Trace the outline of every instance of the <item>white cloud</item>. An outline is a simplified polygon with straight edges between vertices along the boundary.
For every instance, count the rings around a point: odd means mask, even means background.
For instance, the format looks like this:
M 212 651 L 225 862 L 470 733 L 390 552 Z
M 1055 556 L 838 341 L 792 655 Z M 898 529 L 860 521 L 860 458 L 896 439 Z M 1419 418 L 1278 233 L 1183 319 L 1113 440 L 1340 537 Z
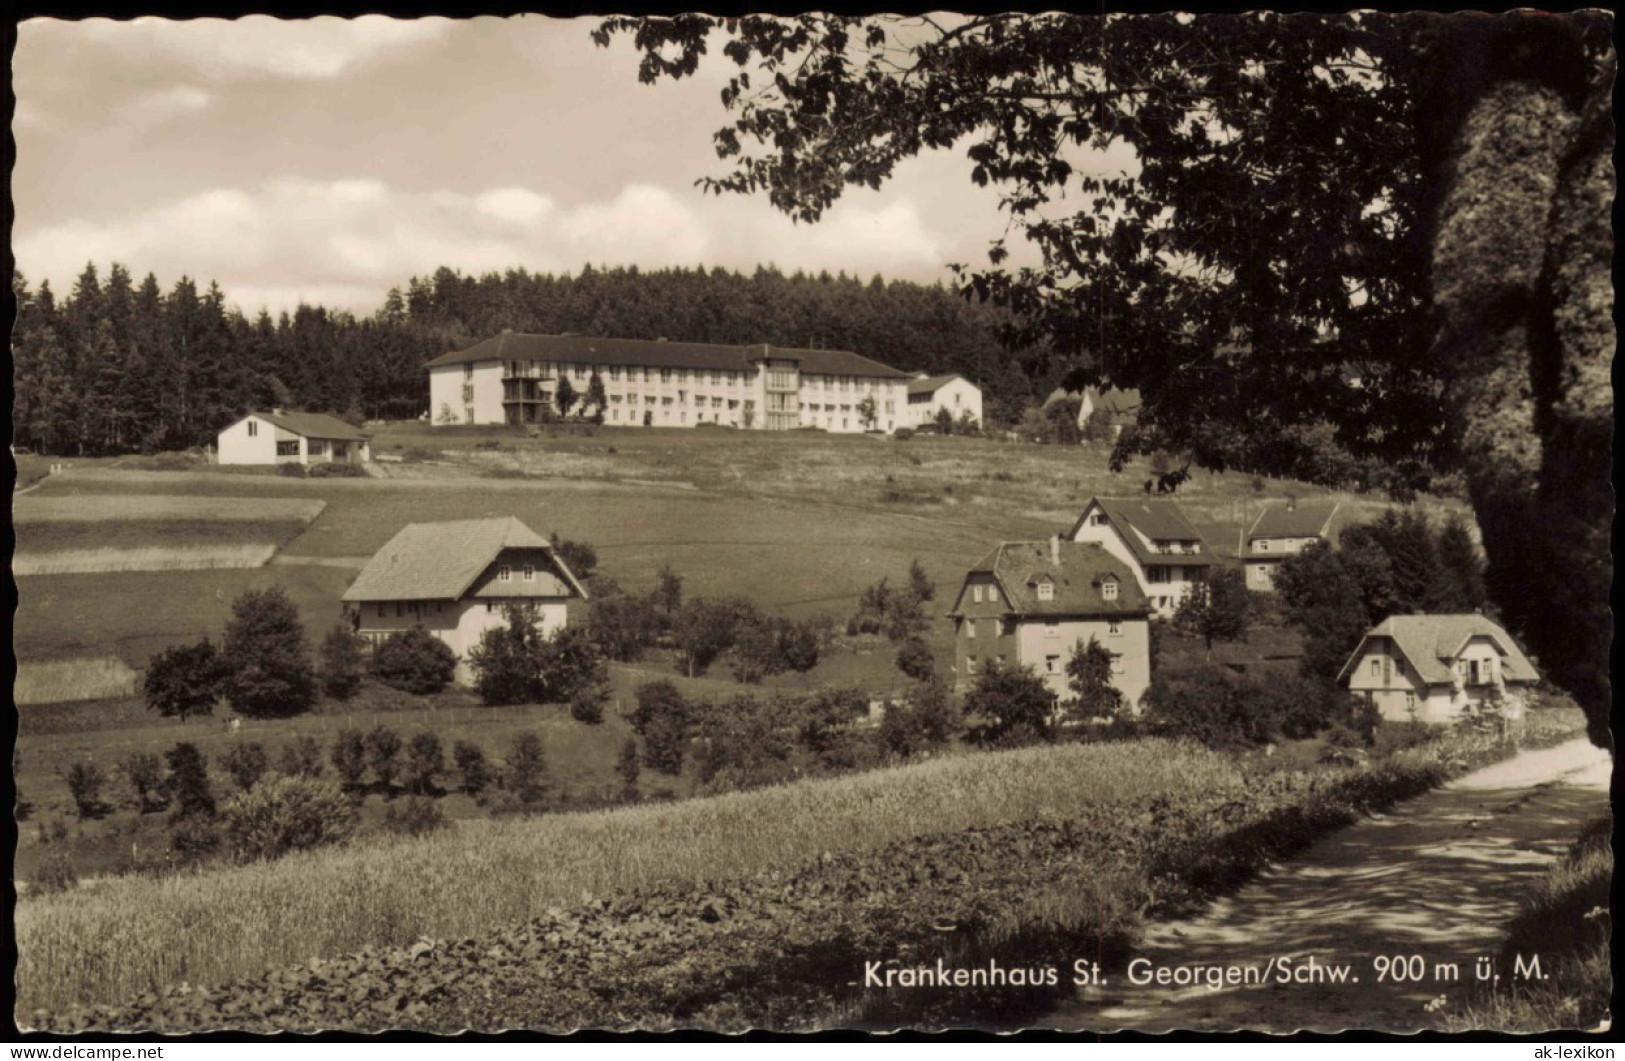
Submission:
M 522 187 L 505 187 L 484 192 L 475 197 L 474 202 L 480 213 L 499 222 L 528 226 L 536 224 L 553 211 L 554 203 L 548 197 Z
M 369 14 L 351 20 L 327 16 L 303 20 L 284 20 L 262 15 L 251 15 L 236 20 L 208 19 L 177 21 L 147 17 L 124 21 L 90 19 L 72 25 L 81 38 L 125 53 L 144 53 L 180 62 L 220 79 L 266 76 L 297 79 L 331 79 L 385 55 L 440 40 L 451 24 L 446 18 L 404 20 Z M 42 28 L 37 20 L 28 25 Z
M 588 203 L 568 213 L 560 222 L 560 232 L 570 241 L 585 250 L 594 262 L 637 261 L 641 264 L 660 265 L 696 262 L 707 255 L 711 242 L 695 211 L 664 188 L 646 184 L 631 184 L 609 203 Z M 640 251 L 645 257 L 630 257 Z
M 192 85 L 178 84 L 140 95 L 116 108 L 117 116 L 127 121 L 156 122 L 199 112 L 208 107 L 214 98 L 211 93 Z

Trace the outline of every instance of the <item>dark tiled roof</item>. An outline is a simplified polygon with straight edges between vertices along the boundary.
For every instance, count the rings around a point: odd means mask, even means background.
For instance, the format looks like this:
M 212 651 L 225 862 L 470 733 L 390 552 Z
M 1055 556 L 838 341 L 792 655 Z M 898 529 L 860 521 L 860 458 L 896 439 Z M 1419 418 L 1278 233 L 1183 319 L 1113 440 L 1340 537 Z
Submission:
M 1291 504 L 1283 503 L 1267 504 L 1247 534 L 1247 538 L 1288 538 L 1325 537 L 1333 517 L 1339 506 L 1337 502 L 1312 502 Z
M 1391 638 L 1420 676 L 1431 684 L 1447 684 L 1454 680 L 1454 662 L 1468 641 L 1475 636 L 1485 636 L 1495 643 L 1501 657 L 1503 675 L 1508 681 L 1535 682 L 1539 680 L 1538 672 L 1503 628 L 1481 614 L 1392 615 L 1367 633 L 1338 676 L 1343 681 L 1363 653 L 1367 641 L 1378 636 Z
M 1013 614 L 1038 617 L 1109 616 L 1139 617 L 1150 614 L 1149 604 L 1132 572 L 1097 543 L 1064 541 L 1059 542 L 1059 564 L 1053 562 L 1051 541 L 1001 543 L 970 571 L 994 575 Z M 1038 583 L 1046 578 L 1054 583 L 1054 598 L 1046 601 L 1038 598 Z M 1116 599 L 1103 598 L 1101 584 L 1110 576 L 1119 584 Z
M 902 380 L 907 378 L 903 372 L 849 351 L 799 349 L 760 344 L 741 346 L 568 335 L 502 333 L 466 349 L 445 354 L 427 363 L 429 368 L 485 361 L 528 360 L 590 365 L 622 365 L 740 371 L 753 369 L 753 362 L 766 358 L 797 360 L 803 373 Z
M 373 556 L 341 598 L 347 602 L 434 600 L 456 600 L 463 597 L 483 571 L 506 549 L 521 548 L 547 550 L 564 579 L 584 598 L 585 592 L 547 541 L 514 517 L 406 525 Z
M 913 380 L 908 384 L 907 391 L 908 395 L 927 394 L 932 393 L 956 379 L 964 379 L 958 374 L 945 374 L 947 375 L 928 376 Z
M 247 415 L 266 421 L 276 426 L 308 438 L 351 440 L 366 440 L 369 436 L 360 430 L 334 416 L 320 413 L 282 411 L 273 413 L 251 412 Z

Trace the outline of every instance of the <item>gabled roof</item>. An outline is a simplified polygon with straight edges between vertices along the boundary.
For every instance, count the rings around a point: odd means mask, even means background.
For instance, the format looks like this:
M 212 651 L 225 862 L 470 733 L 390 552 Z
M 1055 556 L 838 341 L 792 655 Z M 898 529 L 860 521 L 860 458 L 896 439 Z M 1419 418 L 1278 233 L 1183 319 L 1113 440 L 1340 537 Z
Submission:
M 1091 507 L 1098 503 L 1122 539 L 1142 564 L 1197 566 L 1210 566 L 1213 561 L 1201 535 L 1187 519 L 1174 501 L 1166 499 L 1123 499 L 1093 498 L 1084 508 L 1068 537 L 1075 537 Z M 1147 547 L 1136 534 L 1130 533 L 1128 528 L 1132 528 L 1154 541 L 1195 541 L 1204 545 L 1203 551 L 1195 554 L 1164 554 Z
M 1098 543 L 1063 541 L 1059 543 L 1059 564 L 1053 562 L 1051 541 L 1002 543 L 970 569 L 970 574 L 991 574 L 1000 586 L 1010 615 L 1048 618 L 1095 616 L 1106 617 L 1140 617 L 1150 614 L 1149 604 L 1132 572 Z M 1036 585 L 1046 579 L 1055 583 L 1053 600 L 1039 600 Z M 1117 598 L 1109 600 L 1102 597 L 1101 585 L 1109 577 L 1118 583 Z M 951 616 L 960 615 L 957 605 Z
M 251 417 L 265 421 L 283 429 L 308 438 L 332 439 L 364 441 L 368 438 L 367 434 L 342 420 L 328 414 L 318 413 L 281 411 L 268 413 L 255 411 L 247 414 L 236 423 Z
M 557 335 L 503 332 L 466 349 L 441 355 L 427 364 L 428 369 L 486 361 L 529 360 L 588 365 L 620 365 L 738 371 L 753 371 L 754 363 L 765 358 L 796 360 L 804 373 L 902 380 L 908 378 L 903 372 L 849 351 L 778 347 L 770 344 L 730 345 L 574 335 Z
M 1247 534 L 1247 538 L 1280 538 L 1327 537 L 1332 519 L 1339 507 L 1337 502 L 1285 502 L 1266 505 Z
M 1421 678 L 1431 684 L 1447 684 L 1454 680 L 1454 661 L 1473 637 L 1484 636 L 1494 641 L 1501 658 L 1503 676 L 1507 681 L 1534 682 L 1539 680 L 1538 672 L 1503 628 L 1482 615 L 1474 614 L 1435 614 L 1390 616 L 1366 634 L 1339 674 L 1338 681 L 1344 680 L 1363 653 L 1367 642 L 1376 637 L 1389 637 Z
M 463 597 L 476 580 L 505 549 L 520 548 L 545 550 L 564 578 L 583 598 L 587 593 L 548 542 L 517 519 L 508 517 L 406 525 L 373 556 L 341 598 L 348 602 L 427 600 L 456 600 Z
M 907 387 L 907 392 L 910 396 L 921 394 L 931 394 L 957 379 L 962 380 L 966 378 L 956 373 L 941 375 L 920 377 L 911 381 Z
M 1104 410 L 1113 414 L 1137 413 L 1142 403 L 1141 392 L 1137 389 L 1099 388 L 1090 386 L 1080 390 L 1054 389 L 1042 404 L 1046 407 L 1056 402 L 1070 397 L 1080 399 L 1087 397 L 1096 411 Z

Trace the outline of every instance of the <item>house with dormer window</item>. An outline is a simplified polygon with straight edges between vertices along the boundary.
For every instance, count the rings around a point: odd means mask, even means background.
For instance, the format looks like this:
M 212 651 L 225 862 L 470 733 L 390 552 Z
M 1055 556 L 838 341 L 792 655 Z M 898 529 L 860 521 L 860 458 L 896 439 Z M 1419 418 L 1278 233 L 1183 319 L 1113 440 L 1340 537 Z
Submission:
M 1004 542 L 968 572 L 949 616 L 956 627 L 955 670 L 957 685 L 967 687 L 991 660 L 1033 668 L 1062 700 L 1071 698 L 1065 667 L 1076 645 L 1097 641 L 1113 654 L 1113 683 L 1131 708 L 1136 708 L 1150 682 L 1149 619 L 1151 608 L 1130 569 L 1099 544 L 1068 541 L 1057 536 L 1045 542 Z
M 1528 692 L 1539 682 L 1538 672 L 1504 628 L 1480 614 L 1395 615 L 1388 618 L 1366 634 L 1338 676 L 1353 694 L 1375 705 L 1384 719 L 1450 724 L 1472 705 L 1494 704 L 1509 717 L 1522 716 Z
M 1127 567 L 1140 592 L 1149 602 L 1155 617 L 1170 618 L 1195 583 L 1204 581 L 1215 562 L 1201 534 L 1194 528 L 1174 501 L 1165 499 L 1116 499 L 1091 498 L 1068 536 L 1074 541 L 1097 544 Z
M 1257 592 L 1274 592 L 1274 573 L 1283 561 L 1313 544 L 1330 542 L 1333 523 L 1340 506 L 1337 502 L 1310 503 L 1288 501 L 1266 505 L 1245 535 L 1244 561 L 1246 572 L 1245 581 L 1248 589 Z
M 517 519 L 510 517 L 406 525 L 372 557 L 341 598 L 359 636 L 375 646 L 392 634 L 420 625 L 447 644 L 458 657 L 456 681 L 467 685 L 473 678 L 466 661 L 468 651 L 478 644 L 485 631 L 507 624 L 507 606 L 520 603 L 533 609 L 535 629 L 544 637 L 567 625 L 570 604 L 587 600 L 587 591 L 548 541 Z

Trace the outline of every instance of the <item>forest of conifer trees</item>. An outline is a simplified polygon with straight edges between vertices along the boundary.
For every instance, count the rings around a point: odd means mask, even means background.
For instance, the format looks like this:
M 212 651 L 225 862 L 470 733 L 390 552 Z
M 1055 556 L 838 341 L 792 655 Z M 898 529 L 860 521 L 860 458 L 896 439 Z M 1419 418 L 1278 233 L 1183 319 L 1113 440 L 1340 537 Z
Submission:
M 1029 351 L 1007 351 L 999 341 L 1006 319 L 998 309 L 964 300 L 941 286 L 823 274 L 787 276 L 768 266 L 748 276 L 719 269 L 584 268 L 578 275 L 533 274 L 521 269 L 474 278 L 444 267 L 391 292 L 371 317 L 306 304 L 274 317 L 264 309 L 251 319 L 229 303 L 226 291 L 184 277 L 166 292 L 151 273 L 137 284 L 126 266 L 114 263 L 104 273 L 90 263 L 62 299 L 43 281 L 32 289 L 20 272 L 13 275 L 16 321 L 12 336 L 14 443 L 52 454 L 93 455 L 170 450 L 209 444 L 219 430 L 250 409 L 283 407 L 330 412 L 355 420 L 413 418 L 427 409 L 426 361 L 504 330 L 737 344 L 754 343 L 847 349 L 903 370 L 962 373 L 983 387 L 988 420 L 1012 422 L 1048 385 L 1027 375 L 1036 362 Z

